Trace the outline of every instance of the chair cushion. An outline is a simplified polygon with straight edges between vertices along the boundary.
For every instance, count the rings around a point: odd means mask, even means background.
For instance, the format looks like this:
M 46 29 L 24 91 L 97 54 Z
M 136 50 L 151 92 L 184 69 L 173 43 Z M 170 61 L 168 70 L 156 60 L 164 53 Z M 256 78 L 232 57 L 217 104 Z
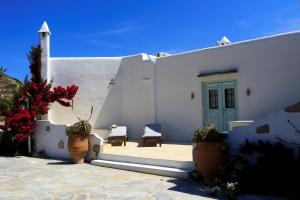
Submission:
M 125 126 L 119 126 L 115 128 L 113 128 L 112 127 L 111 132 L 108 137 L 121 136 L 126 136 L 127 134 L 127 127 Z
M 144 129 L 144 135 L 141 137 L 161 137 L 161 125 L 159 124 L 147 124 Z

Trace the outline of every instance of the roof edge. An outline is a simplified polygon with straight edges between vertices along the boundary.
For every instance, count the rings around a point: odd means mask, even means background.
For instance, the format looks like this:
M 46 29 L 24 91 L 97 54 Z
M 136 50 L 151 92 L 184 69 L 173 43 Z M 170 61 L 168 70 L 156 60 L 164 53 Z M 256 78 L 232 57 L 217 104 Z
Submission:
M 182 55 L 199 52 L 201 51 L 210 50 L 221 48 L 227 48 L 232 46 L 236 46 L 245 44 L 258 41 L 280 37 L 291 35 L 300 34 L 300 30 L 296 30 L 298 31 L 293 31 L 289 32 L 281 33 L 268 36 L 260 37 L 252 39 L 244 40 L 236 42 L 231 43 L 231 44 L 220 46 L 216 46 L 206 47 L 199 49 L 182 52 L 174 54 L 168 55 L 170 56 L 162 57 L 157 58 L 159 59 L 163 59 L 172 57 L 180 55 Z

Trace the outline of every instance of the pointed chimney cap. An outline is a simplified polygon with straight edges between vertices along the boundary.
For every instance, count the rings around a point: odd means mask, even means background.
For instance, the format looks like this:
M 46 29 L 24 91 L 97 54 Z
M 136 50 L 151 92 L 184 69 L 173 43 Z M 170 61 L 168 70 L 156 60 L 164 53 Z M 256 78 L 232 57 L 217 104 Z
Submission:
M 231 44 L 231 41 L 225 36 L 223 36 L 219 42 L 218 40 L 218 44 L 221 46 Z
M 44 21 L 39 31 L 37 32 L 42 33 L 47 33 L 51 34 L 50 30 L 49 29 L 48 25 L 46 21 Z

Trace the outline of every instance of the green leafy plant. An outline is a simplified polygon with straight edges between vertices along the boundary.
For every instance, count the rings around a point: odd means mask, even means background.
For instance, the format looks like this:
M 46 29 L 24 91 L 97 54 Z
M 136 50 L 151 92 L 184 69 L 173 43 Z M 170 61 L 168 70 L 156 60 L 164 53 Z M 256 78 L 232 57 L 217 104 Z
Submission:
M 41 62 L 41 58 L 42 50 L 40 44 L 36 45 L 34 45 L 32 46 L 30 51 L 27 55 L 27 57 L 30 63 L 30 66 L 29 66 L 32 78 L 31 76 L 32 83 L 33 82 L 37 83 L 42 81 L 41 72 L 41 66 L 42 66 Z
M 227 199 L 237 199 L 239 194 L 273 195 L 292 198 L 295 199 L 299 199 L 300 195 L 298 185 L 294 183 L 299 182 L 300 176 L 299 167 L 300 169 L 300 154 L 296 155 L 294 149 L 286 147 L 281 142 L 274 143 L 259 140 L 254 142 L 247 140 L 241 145 L 239 154 L 230 156 L 223 165 L 219 168 L 217 177 L 215 181 L 216 186 L 213 195 L 221 196 Z
M 8 132 L 0 132 L 0 155 L 14 155 L 17 151 L 17 143 L 13 136 L 13 135 Z
M 66 132 L 67 135 L 69 136 L 73 135 L 77 135 L 83 137 L 88 137 L 91 131 L 92 127 L 90 123 L 86 120 L 82 120 L 69 127 L 67 127 Z
M 296 182 L 300 179 L 300 174 L 299 170 L 300 166 L 300 158 L 295 155 L 294 149 L 284 146 L 283 143 L 278 142 L 276 143 L 272 143 L 268 141 L 260 141 L 252 142 L 247 141 L 241 146 L 240 151 L 245 158 L 252 155 L 252 158 L 255 158 L 255 162 L 251 165 L 248 178 L 246 184 L 244 184 L 242 190 L 248 193 L 252 193 L 264 195 L 276 195 L 295 198 L 295 199 L 299 199 L 300 196 Z M 251 184 L 255 182 L 257 184 Z
M 250 167 L 249 163 L 246 159 L 241 156 L 237 155 L 228 158 L 225 162 L 218 170 L 218 175 L 215 181 L 216 186 L 214 191 L 213 192 L 214 195 L 226 197 L 226 199 L 233 200 L 237 199 L 241 191 L 240 191 L 246 180 L 249 173 L 249 167 Z
M 197 129 L 194 133 L 192 139 L 194 143 L 203 142 L 220 142 L 224 141 L 227 137 L 227 135 L 220 133 L 217 130 L 212 124 L 208 124 L 207 127 Z

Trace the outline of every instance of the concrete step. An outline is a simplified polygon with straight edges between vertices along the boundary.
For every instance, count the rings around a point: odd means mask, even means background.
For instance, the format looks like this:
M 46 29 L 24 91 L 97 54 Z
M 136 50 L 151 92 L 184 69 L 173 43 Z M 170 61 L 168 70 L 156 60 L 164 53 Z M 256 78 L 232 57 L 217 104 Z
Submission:
M 159 166 L 142 164 L 134 163 L 123 162 L 106 160 L 93 160 L 90 164 L 94 165 L 113 168 L 139 172 L 144 173 L 171 177 L 182 178 L 187 179 L 189 174 L 190 170 L 186 169 L 174 168 Z
M 98 159 L 101 160 L 106 160 L 120 162 L 129 163 L 133 163 L 147 165 L 151 165 L 164 167 L 171 168 L 185 169 L 189 169 L 193 170 L 194 168 L 195 167 L 193 162 L 191 161 L 184 161 L 160 159 L 152 158 L 140 157 L 120 155 L 104 153 L 100 153 L 98 156 Z

